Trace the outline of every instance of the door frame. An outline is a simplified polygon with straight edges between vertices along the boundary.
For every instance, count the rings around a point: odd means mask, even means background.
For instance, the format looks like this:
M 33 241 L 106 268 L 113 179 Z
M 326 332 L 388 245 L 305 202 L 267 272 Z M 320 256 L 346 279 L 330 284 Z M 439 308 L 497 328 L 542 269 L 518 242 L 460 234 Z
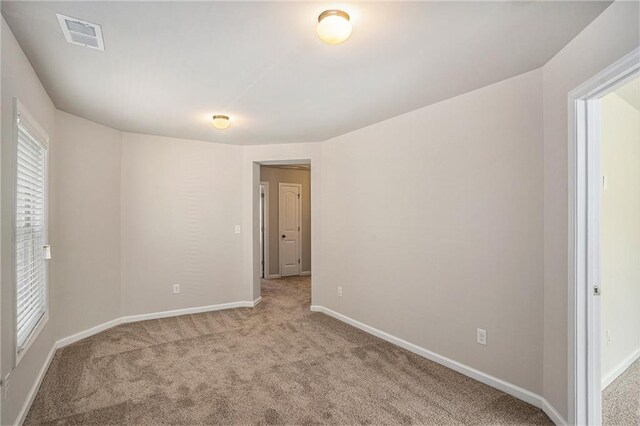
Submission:
M 269 279 L 269 230 L 270 226 L 269 217 L 269 196 L 270 192 L 269 181 L 260 182 L 260 186 L 264 186 L 264 199 L 263 203 L 264 207 L 263 220 L 264 218 L 263 245 L 264 243 L 263 252 L 263 263 L 264 279 Z
M 568 146 L 568 269 L 569 292 L 568 297 L 568 378 L 569 424 L 601 424 L 600 330 L 600 300 L 594 293 L 594 286 L 600 286 L 599 250 L 600 198 L 601 185 L 600 170 L 599 109 L 599 99 L 636 76 L 640 69 L 640 48 L 634 50 L 569 93 L 568 98 L 569 137 Z
M 298 234 L 298 248 L 299 270 L 298 276 L 300 276 L 302 272 L 302 243 L 301 239 L 302 235 L 302 199 L 303 195 L 302 188 L 302 184 L 282 182 L 278 182 L 278 249 L 279 271 L 280 278 L 282 275 L 282 253 L 280 235 L 282 234 L 280 210 L 280 199 L 281 187 L 285 185 L 288 186 L 297 186 L 299 190 L 298 207 L 298 218 L 299 228 L 297 232 Z

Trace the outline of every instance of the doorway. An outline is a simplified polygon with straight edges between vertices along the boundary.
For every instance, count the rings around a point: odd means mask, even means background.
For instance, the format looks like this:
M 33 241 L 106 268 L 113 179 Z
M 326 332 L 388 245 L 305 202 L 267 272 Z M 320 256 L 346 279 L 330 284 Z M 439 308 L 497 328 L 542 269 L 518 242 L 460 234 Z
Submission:
M 635 209 L 633 201 L 629 204 L 628 195 L 614 197 L 611 177 L 615 177 L 616 191 L 634 191 L 631 184 L 619 176 L 622 165 L 612 165 L 612 161 L 629 161 L 628 154 L 623 153 L 623 144 L 611 136 L 618 130 L 603 129 L 603 125 L 611 128 L 611 120 L 603 120 L 602 107 L 608 104 L 605 98 L 638 78 L 640 71 L 640 50 L 635 50 L 576 89 L 569 94 L 570 116 L 573 120 L 569 130 L 569 257 L 569 367 L 570 377 L 569 396 L 570 406 L 569 421 L 574 424 L 604 424 L 610 424 L 603 416 L 603 388 L 609 374 L 610 367 L 603 363 L 603 348 L 607 343 L 607 335 L 603 328 L 603 294 L 610 298 L 620 290 L 620 277 L 615 277 L 618 270 L 633 262 L 634 248 L 628 244 L 630 228 L 621 231 L 617 229 L 623 222 L 616 215 L 628 215 L 622 210 Z M 637 415 L 637 400 L 627 402 L 634 404 Z M 628 260 L 621 263 L 621 252 Z M 629 129 L 640 125 L 629 123 Z M 636 309 L 640 313 L 640 297 Z M 609 177 L 603 171 L 610 173 L 617 168 Z M 616 203 L 613 198 L 622 198 Z M 640 264 L 640 257 L 635 263 Z
M 268 279 L 305 275 L 311 275 L 311 164 L 260 164 L 260 212 L 264 209 L 264 213 L 259 213 L 260 227 L 264 226 L 264 235 L 260 234 L 261 258 L 261 268 L 264 261 L 264 273 L 263 278 Z
M 599 99 L 601 186 L 600 209 L 600 270 L 601 300 L 600 317 L 601 343 L 600 364 L 602 388 L 602 422 L 605 426 L 631 424 L 640 425 L 640 110 L 640 76 L 636 75 L 633 79 Z

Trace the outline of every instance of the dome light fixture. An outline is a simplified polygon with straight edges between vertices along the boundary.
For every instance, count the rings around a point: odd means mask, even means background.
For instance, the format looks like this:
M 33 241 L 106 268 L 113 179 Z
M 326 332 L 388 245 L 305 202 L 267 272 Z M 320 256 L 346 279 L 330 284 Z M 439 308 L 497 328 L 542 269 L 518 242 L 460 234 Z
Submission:
M 224 130 L 230 127 L 230 121 L 229 116 L 225 115 L 213 115 L 212 119 L 212 123 L 215 128 L 219 130 Z
M 317 33 L 320 39 L 327 44 L 335 45 L 344 42 L 351 34 L 352 28 L 349 15 L 341 10 L 333 9 L 331 10 L 327 10 L 321 13 L 318 18 Z

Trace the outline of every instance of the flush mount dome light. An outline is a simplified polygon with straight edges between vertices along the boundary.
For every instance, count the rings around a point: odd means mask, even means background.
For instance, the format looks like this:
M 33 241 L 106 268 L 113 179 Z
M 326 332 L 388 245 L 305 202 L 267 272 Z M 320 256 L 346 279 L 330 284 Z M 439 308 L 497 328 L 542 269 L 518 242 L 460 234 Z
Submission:
M 326 43 L 334 45 L 342 43 L 350 36 L 352 29 L 349 15 L 345 12 L 341 10 L 326 10 L 320 14 L 318 18 L 317 33 L 320 39 Z
M 215 128 L 221 130 L 227 129 L 230 125 L 230 121 L 229 116 L 225 115 L 213 115 L 212 119 L 212 123 Z

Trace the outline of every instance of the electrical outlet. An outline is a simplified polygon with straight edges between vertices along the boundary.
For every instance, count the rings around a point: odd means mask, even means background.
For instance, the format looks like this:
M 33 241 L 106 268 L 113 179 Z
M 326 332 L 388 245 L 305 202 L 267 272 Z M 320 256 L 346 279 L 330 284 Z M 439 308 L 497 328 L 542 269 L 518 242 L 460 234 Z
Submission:
M 342 297 L 342 287 L 340 286 L 338 286 L 337 290 L 339 298 L 340 297 Z
M 607 345 L 610 345 L 612 343 L 612 339 L 611 332 L 610 330 L 606 330 L 606 341 Z
M 483 345 L 487 346 L 487 331 L 483 329 L 478 328 L 477 331 L 477 343 Z
M 241 229 L 240 225 L 235 225 L 235 234 L 239 234 L 241 233 Z
M 173 293 L 175 294 L 179 294 L 180 292 L 180 284 L 176 283 L 177 284 L 173 284 Z

